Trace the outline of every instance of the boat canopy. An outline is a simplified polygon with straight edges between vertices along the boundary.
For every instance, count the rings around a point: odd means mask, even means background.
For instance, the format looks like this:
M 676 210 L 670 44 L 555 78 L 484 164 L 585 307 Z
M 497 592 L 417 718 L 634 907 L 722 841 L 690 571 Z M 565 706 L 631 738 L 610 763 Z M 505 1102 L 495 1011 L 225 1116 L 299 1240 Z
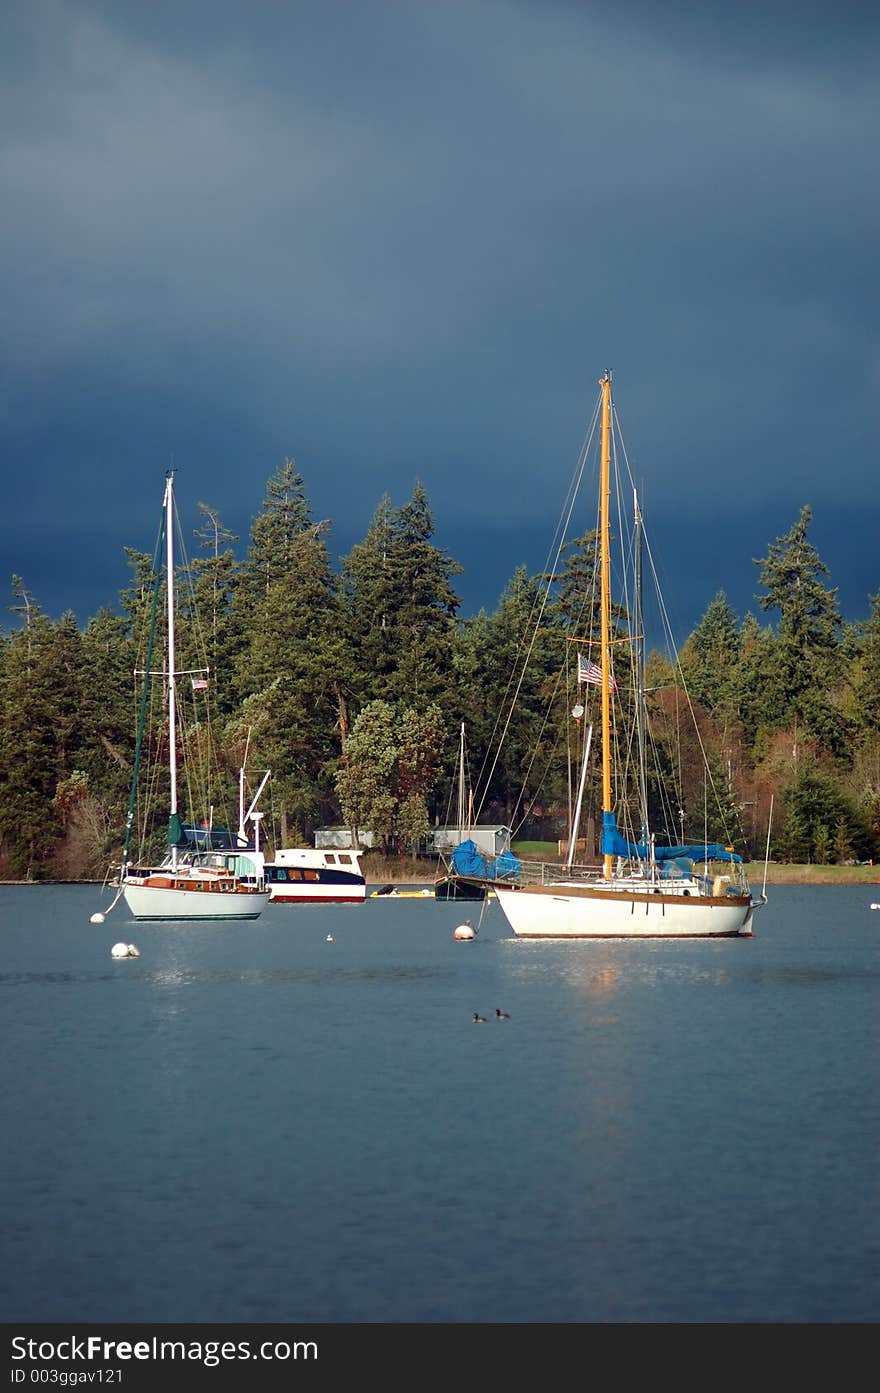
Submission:
M 167 839 L 168 846 L 197 850 L 232 849 L 238 844 L 228 828 L 220 826 L 211 826 L 188 824 L 183 823 L 177 815 L 172 815 L 169 820 Z
M 473 879 L 488 880 L 501 880 L 512 879 L 520 875 L 521 867 L 519 860 L 510 851 L 503 851 L 496 858 L 488 859 L 481 854 L 473 840 L 468 839 L 458 845 L 454 850 L 451 857 L 453 870 L 457 875 Z
M 627 857 L 647 861 L 653 859 L 658 862 L 666 862 L 684 858 L 694 861 L 711 861 L 741 862 L 741 857 L 729 848 L 717 843 L 684 844 L 673 846 L 654 846 L 652 850 L 646 843 L 631 843 L 622 834 L 616 824 L 615 813 L 606 811 L 603 815 L 603 829 L 601 841 L 601 850 L 604 855 Z

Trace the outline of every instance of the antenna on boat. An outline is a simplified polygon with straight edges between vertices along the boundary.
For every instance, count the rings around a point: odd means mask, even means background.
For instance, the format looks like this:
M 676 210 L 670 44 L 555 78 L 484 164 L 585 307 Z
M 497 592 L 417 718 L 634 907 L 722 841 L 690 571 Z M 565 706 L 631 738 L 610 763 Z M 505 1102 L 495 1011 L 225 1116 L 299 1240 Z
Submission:
M 774 795 L 771 794 L 770 806 L 768 818 L 767 840 L 765 854 L 764 873 L 762 887 L 762 899 L 766 901 L 766 893 L 767 873 L 769 858 L 770 843 L 773 809 Z

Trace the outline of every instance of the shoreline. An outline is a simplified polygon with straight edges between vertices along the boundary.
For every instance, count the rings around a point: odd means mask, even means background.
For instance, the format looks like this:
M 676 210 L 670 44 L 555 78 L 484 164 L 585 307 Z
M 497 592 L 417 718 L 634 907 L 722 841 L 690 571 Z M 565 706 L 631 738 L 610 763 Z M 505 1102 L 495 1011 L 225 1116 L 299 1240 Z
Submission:
M 770 862 L 766 869 L 766 884 L 842 885 L 880 885 L 880 865 L 862 865 L 850 867 Z M 367 887 L 390 885 L 397 887 L 406 885 L 433 886 L 438 872 L 415 869 L 412 865 L 392 868 L 385 864 L 382 874 L 370 867 L 363 867 Z M 79 885 L 102 886 L 105 880 L 56 880 L 0 879 L 0 886 L 46 886 Z M 765 876 L 764 863 L 746 863 L 744 868 L 753 888 L 763 884 Z

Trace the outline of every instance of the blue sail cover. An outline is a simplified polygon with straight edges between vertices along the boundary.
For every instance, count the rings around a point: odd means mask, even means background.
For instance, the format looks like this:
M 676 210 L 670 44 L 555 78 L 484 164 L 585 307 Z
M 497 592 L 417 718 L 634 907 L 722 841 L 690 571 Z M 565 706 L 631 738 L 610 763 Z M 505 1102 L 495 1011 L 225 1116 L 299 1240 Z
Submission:
M 461 842 L 454 850 L 451 858 L 453 871 L 459 876 L 483 880 L 512 879 L 520 873 L 521 867 L 517 858 L 508 851 L 503 852 L 493 859 L 488 860 L 479 851 L 471 839 Z
M 731 862 L 741 862 L 742 857 L 720 844 L 699 843 L 673 846 L 655 846 L 653 850 L 654 859 L 659 862 L 685 858 L 695 861 L 702 860 L 715 860 Z M 628 841 L 618 829 L 614 812 L 604 812 L 603 817 L 603 829 L 601 841 L 601 850 L 604 855 L 637 858 L 644 861 L 651 861 L 651 848 L 645 843 L 634 844 Z

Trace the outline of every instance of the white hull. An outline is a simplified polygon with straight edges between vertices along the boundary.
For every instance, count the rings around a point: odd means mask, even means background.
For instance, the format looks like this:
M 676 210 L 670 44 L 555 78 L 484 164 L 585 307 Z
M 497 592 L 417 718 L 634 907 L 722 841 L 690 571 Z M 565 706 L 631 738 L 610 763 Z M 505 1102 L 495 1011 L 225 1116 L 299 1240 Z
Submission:
M 179 889 L 128 883 L 123 888 L 123 898 L 133 918 L 140 920 L 240 920 L 255 919 L 261 914 L 269 899 L 268 891 L 246 890 L 222 891 L 199 889 Z
M 545 884 L 517 889 L 495 886 L 497 900 L 514 934 L 521 937 L 542 938 L 676 938 L 750 936 L 754 904 L 749 896 L 706 896 L 637 892 L 627 889 Z

